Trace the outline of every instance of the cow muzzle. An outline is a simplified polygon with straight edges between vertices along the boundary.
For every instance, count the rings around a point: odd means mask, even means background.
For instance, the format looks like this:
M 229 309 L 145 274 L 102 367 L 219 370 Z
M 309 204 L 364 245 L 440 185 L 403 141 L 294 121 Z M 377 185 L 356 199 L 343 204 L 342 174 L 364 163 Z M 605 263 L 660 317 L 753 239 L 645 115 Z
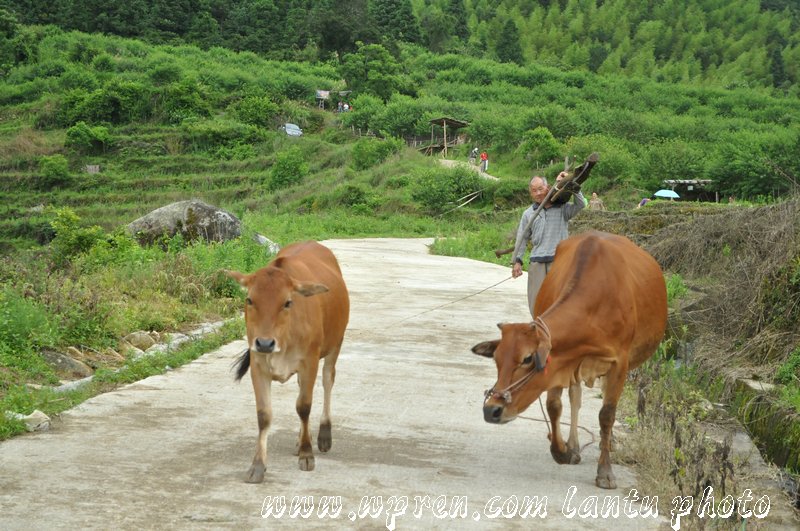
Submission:
M 265 338 L 257 337 L 254 342 L 254 346 L 256 351 L 260 353 L 273 353 L 276 349 L 277 343 L 274 338 Z
M 484 419 L 487 423 L 498 424 L 502 423 L 502 417 L 504 406 L 495 404 L 485 404 L 483 408 Z

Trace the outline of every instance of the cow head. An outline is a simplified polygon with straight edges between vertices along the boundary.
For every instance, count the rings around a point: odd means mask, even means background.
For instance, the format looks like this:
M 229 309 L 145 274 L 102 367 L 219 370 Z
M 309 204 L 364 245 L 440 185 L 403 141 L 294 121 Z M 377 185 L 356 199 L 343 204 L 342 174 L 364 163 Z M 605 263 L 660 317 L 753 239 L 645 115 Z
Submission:
M 475 353 L 485 357 L 494 358 L 498 373 L 497 381 L 493 387 L 487 391 L 483 409 L 485 422 L 494 423 L 504 423 L 513 420 L 529 406 L 546 389 L 547 367 L 551 345 L 549 333 L 546 326 L 538 320 L 533 323 L 505 324 L 501 323 L 497 325 L 501 332 L 501 339 L 477 344 L 471 349 Z
M 325 285 L 316 283 L 302 283 L 295 280 L 281 268 L 271 265 L 250 274 L 245 274 L 234 271 L 224 271 L 227 275 L 235 280 L 246 290 L 245 317 L 249 347 L 251 351 L 266 354 L 279 353 L 285 348 L 292 320 L 295 297 L 307 297 L 329 291 Z

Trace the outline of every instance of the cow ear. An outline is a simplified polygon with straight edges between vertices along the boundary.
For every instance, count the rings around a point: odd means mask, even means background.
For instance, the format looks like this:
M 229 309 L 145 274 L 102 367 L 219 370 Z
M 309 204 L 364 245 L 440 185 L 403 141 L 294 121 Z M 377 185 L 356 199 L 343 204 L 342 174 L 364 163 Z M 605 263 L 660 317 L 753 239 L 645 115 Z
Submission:
M 473 353 L 489 358 L 492 358 L 500 340 L 496 340 L 492 341 L 488 341 L 477 344 L 471 348 Z
M 302 283 L 295 286 L 294 291 L 306 297 L 318 294 L 327 292 L 329 291 L 328 287 L 323 284 L 315 283 Z
M 222 270 L 222 272 L 237 282 L 242 286 L 246 286 L 247 279 L 248 275 L 236 271 L 226 270 Z

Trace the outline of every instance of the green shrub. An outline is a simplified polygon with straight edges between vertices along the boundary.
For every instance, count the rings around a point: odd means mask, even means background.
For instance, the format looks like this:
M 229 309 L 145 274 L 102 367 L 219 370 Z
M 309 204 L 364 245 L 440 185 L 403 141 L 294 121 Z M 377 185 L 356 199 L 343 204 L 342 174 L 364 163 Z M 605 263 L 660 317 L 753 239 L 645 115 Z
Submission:
M 108 53 L 102 53 L 94 57 L 92 61 L 92 65 L 94 69 L 100 72 L 113 72 L 115 65 L 114 60 Z
M 399 152 L 405 144 L 401 139 L 389 138 L 384 140 L 368 138 L 362 138 L 356 142 L 352 150 L 352 160 L 354 168 L 358 170 L 363 170 L 374 166 L 384 161 L 391 155 Z
M 361 94 L 352 100 L 353 110 L 340 114 L 340 119 L 345 126 L 362 130 L 364 132 L 377 129 L 377 119 L 384 108 L 384 103 L 380 98 L 367 94 Z
M 69 92 L 63 97 L 59 113 L 61 125 L 70 125 L 83 120 L 88 123 L 100 123 L 125 124 L 147 118 L 151 109 L 150 100 L 150 88 L 140 83 L 115 79 L 100 89 L 89 92 L 81 89 L 77 89 Z
M 8 349 L 7 356 L 16 356 L 16 362 L 9 364 L 0 362 L 0 366 L 15 366 L 19 363 L 25 363 L 24 358 L 33 356 L 31 350 L 43 346 L 51 346 L 57 344 L 59 335 L 57 324 L 44 306 L 8 287 L 0 289 L 0 344 Z
M 414 200 L 418 201 L 430 211 L 440 213 L 457 205 L 456 201 L 471 193 L 482 189 L 484 185 L 481 178 L 473 171 L 467 168 L 443 169 L 437 169 L 424 170 L 416 176 L 412 185 L 412 196 Z
M 78 89 L 91 90 L 95 90 L 99 87 L 99 82 L 96 75 L 90 70 L 75 68 L 74 67 L 69 69 L 60 77 L 59 81 L 60 85 L 66 90 Z
M 269 190 L 273 191 L 291 186 L 300 182 L 308 173 L 308 165 L 305 161 L 301 150 L 295 146 L 285 151 L 279 152 L 276 156 L 276 160 L 270 171 L 267 185 Z
M 55 210 L 55 217 L 51 223 L 56 235 L 50 245 L 54 263 L 59 266 L 65 265 L 73 257 L 88 251 L 106 235 L 99 226 L 86 227 L 81 226 L 79 217 L 68 206 Z
M 347 184 L 337 188 L 334 192 L 335 201 L 340 205 L 352 207 L 358 205 L 365 205 L 368 200 L 367 192 L 362 187 L 352 184 Z
M 39 168 L 41 173 L 40 184 L 41 188 L 48 190 L 53 187 L 67 183 L 70 179 L 69 167 L 67 158 L 59 154 L 49 156 L 44 156 L 39 159 Z
M 188 118 L 204 118 L 210 116 L 212 107 L 208 95 L 201 89 L 200 85 L 189 80 L 184 80 L 179 82 L 168 84 L 157 91 L 160 100 L 158 113 L 164 123 L 177 124 Z
M 80 121 L 68 129 L 66 133 L 65 146 L 85 154 L 95 154 L 104 152 L 111 146 L 111 137 L 107 127 L 103 126 L 89 126 L 84 121 Z
M 685 285 L 682 277 L 678 274 L 671 274 L 666 278 L 667 295 L 668 301 L 671 303 L 684 296 L 688 292 L 688 288 Z
M 217 119 L 215 120 L 192 120 L 184 122 L 182 126 L 185 142 L 191 151 L 214 151 L 221 146 L 233 146 L 244 143 L 255 143 L 261 140 L 262 136 L 258 128 L 235 121 Z
M 792 384 L 790 383 L 800 384 L 800 346 L 792 352 L 787 360 L 780 366 L 776 372 L 775 380 L 780 383 L 785 384 Z
M 271 128 L 276 125 L 276 117 L 279 112 L 279 107 L 266 96 L 248 96 L 239 101 L 231 106 L 233 113 L 241 122 L 252 125 L 267 128 Z
M 517 153 L 522 155 L 531 163 L 531 167 L 537 167 L 548 164 L 552 160 L 560 158 L 563 152 L 563 146 L 557 141 L 549 130 L 545 127 L 539 127 L 526 131 L 522 136 L 522 141 L 517 149 Z
M 157 64 L 149 71 L 148 75 L 155 85 L 164 85 L 177 82 L 181 79 L 182 71 L 178 65 L 170 61 L 165 61 Z
M 215 158 L 225 160 L 244 160 L 256 157 L 257 154 L 255 148 L 249 144 L 238 144 L 231 146 L 220 146 L 214 154 Z

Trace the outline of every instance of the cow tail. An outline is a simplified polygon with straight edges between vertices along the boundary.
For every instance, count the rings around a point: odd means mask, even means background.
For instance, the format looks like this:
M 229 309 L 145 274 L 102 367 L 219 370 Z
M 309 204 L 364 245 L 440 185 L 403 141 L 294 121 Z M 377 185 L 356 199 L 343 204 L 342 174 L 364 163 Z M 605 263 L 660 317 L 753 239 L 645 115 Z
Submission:
M 235 381 L 240 381 L 247 372 L 250 366 L 250 352 L 248 347 L 242 354 L 232 365 L 232 368 L 236 366 L 236 372 Z

